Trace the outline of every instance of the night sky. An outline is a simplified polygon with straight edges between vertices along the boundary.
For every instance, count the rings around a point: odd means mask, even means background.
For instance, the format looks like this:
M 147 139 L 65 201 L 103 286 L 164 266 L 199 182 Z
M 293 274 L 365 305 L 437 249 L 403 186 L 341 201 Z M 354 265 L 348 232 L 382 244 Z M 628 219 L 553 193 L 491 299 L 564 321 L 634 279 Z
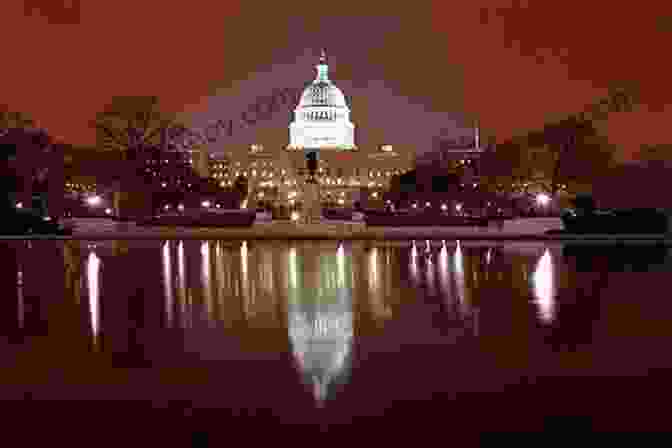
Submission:
M 27 112 L 56 137 L 75 144 L 92 144 L 95 138 L 87 123 L 114 95 L 158 95 L 166 111 L 202 111 L 204 99 L 258 73 L 272 72 L 274 64 L 285 63 L 309 48 L 327 46 L 340 62 L 333 79 L 383 80 L 393 94 L 432 111 L 462 111 L 480 116 L 484 126 L 502 138 L 541 126 L 544 122 L 579 110 L 599 97 L 611 81 L 636 80 L 640 85 L 643 104 L 634 112 L 614 114 L 601 127 L 613 143 L 620 145 L 626 158 L 643 143 L 669 143 L 670 139 L 666 124 L 670 117 L 670 68 L 668 51 L 672 38 L 672 3 L 660 1 L 625 2 L 549 1 L 512 2 L 495 0 L 387 2 L 342 0 L 337 2 L 201 1 L 178 2 L 146 0 L 4 0 L 0 20 L 3 45 L 2 79 L 3 101 L 13 109 Z M 315 72 L 310 66 L 304 77 L 293 82 L 307 83 Z M 358 127 L 366 127 L 367 117 L 357 116 Z M 421 132 L 408 123 L 408 133 Z

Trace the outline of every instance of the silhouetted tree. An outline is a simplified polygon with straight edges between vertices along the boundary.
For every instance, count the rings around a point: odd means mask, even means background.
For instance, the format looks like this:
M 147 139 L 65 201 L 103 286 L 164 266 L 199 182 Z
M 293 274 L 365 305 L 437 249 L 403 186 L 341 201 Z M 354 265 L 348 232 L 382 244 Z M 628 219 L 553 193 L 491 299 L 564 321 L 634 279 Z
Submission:
M 0 136 L 4 135 L 11 130 L 22 129 L 31 129 L 35 127 L 35 122 L 28 116 L 21 112 L 11 111 L 7 105 L 0 105 Z
M 518 137 L 514 137 L 496 145 L 494 149 L 487 151 L 482 155 L 481 166 L 481 178 L 483 182 L 489 190 L 497 190 L 499 185 L 506 189 L 516 182 L 530 179 L 533 175 L 534 161 L 529 146 L 524 138 Z
M 640 147 L 636 157 L 642 164 L 649 166 L 666 166 L 672 159 L 672 144 L 642 144 Z
M 138 152 L 154 149 L 169 150 L 179 148 L 187 150 L 184 146 L 192 143 L 184 138 L 188 130 L 171 116 L 159 110 L 158 105 L 158 98 L 153 96 L 120 96 L 114 98 L 96 117 L 91 124 L 96 130 L 98 147 L 102 149 L 119 151 L 123 153 L 126 160 L 134 159 Z

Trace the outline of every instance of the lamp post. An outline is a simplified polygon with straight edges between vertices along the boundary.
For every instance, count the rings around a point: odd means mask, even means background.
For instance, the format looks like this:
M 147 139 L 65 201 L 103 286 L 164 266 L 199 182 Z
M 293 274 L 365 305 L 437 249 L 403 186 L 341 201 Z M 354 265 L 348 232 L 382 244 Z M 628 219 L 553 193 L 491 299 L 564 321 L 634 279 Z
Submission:
M 550 196 L 545 193 L 541 193 L 536 196 L 536 202 L 541 206 L 543 210 L 545 215 L 549 214 L 548 213 L 548 206 L 551 200 Z

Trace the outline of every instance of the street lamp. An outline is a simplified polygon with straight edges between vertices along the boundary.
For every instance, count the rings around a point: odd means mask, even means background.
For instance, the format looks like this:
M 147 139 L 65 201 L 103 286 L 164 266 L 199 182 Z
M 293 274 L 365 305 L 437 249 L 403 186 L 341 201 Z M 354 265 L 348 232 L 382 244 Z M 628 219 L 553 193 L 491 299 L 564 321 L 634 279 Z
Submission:
M 95 206 L 100 204 L 101 200 L 100 196 L 96 195 L 92 196 L 91 196 L 87 199 L 87 203 L 92 206 Z
M 549 204 L 551 198 L 546 194 L 545 193 L 541 193 L 537 195 L 536 198 L 537 203 L 543 206 L 545 206 Z
M 548 212 L 548 211 L 547 207 L 551 200 L 550 196 L 544 193 L 541 193 L 536 196 L 536 201 L 544 210 L 544 212 Z

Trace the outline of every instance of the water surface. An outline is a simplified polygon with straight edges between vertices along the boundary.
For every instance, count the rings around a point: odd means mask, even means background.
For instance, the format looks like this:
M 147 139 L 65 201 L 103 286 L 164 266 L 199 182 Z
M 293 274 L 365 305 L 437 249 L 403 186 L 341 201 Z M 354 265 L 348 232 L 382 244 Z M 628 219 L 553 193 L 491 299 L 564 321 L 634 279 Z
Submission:
M 449 421 L 454 430 L 537 429 L 572 426 L 595 429 L 665 427 L 664 416 L 652 410 L 669 398 L 663 379 L 671 363 L 666 355 L 672 332 L 667 290 L 670 271 L 669 249 L 663 247 L 610 245 L 565 247 L 561 244 L 417 241 L 413 242 L 317 242 L 191 241 L 39 241 L 2 244 L 2 368 L 1 397 L 19 432 L 38 420 L 66 438 L 69 428 L 92 433 L 118 424 L 111 437 L 139 433 L 151 438 L 191 437 L 194 431 L 224 440 L 237 431 L 259 438 L 298 427 L 344 434 L 364 428 L 371 434 L 391 434 L 413 430 L 441 431 Z

